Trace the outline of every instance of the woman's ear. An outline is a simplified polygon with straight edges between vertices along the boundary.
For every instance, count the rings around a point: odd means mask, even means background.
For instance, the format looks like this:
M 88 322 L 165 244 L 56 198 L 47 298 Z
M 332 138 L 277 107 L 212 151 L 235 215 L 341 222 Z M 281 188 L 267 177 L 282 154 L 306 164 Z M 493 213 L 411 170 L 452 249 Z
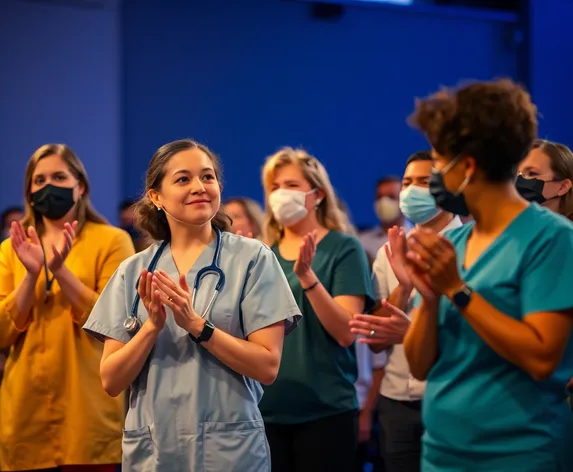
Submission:
M 159 195 L 156 190 L 150 189 L 152 190 L 149 190 L 147 195 L 150 200 L 157 209 L 161 209 L 162 208 L 160 203 L 159 200 Z
M 316 207 L 317 207 L 321 204 L 324 199 L 326 195 L 326 194 L 323 189 L 318 188 L 316 191 Z
M 572 179 L 566 179 L 561 182 L 561 185 L 558 191 L 558 196 L 562 196 L 571 191 L 573 184 L 571 180 Z

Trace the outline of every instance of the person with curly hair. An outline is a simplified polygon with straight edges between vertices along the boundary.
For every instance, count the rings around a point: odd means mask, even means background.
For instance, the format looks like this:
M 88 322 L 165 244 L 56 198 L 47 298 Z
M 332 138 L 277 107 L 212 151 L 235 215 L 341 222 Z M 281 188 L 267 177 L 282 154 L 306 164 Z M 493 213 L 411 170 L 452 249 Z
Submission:
M 565 218 L 548 209 L 527 201 L 518 192 L 515 183 L 518 166 L 528 153 L 537 135 L 536 109 L 526 91 L 509 79 L 470 84 L 453 90 L 446 89 L 418 102 L 410 122 L 425 134 L 433 149 L 433 170 L 429 189 L 440 207 L 455 214 L 473 216 L 474 221 L 441 235 L 427 228 L 417 228 L 410 233 L 401 256 L 418 294 L 413 321 L 405 339 L 405 351 L 413 377 L 427 381 L 423 407 L 424 426 L 422 468 L 423 472 L 471 470 L 541 472 L 573 470 L 573 456 L 568 443 L 573 432 L 573 418 L 568 411 L 565 386 L 573 374 L 573 293 L 566 271 L 573 266 L 573 225 Z

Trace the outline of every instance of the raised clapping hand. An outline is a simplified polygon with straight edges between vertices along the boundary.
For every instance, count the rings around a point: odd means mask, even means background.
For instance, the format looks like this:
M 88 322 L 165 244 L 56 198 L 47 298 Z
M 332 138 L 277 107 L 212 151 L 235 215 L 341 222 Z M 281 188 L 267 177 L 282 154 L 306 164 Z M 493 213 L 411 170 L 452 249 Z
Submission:
M 390 265 L 396 278 L 401 286 L 411 289 L 412 284 L 406 268 L 408 262 L 406 258 L 406 253 L 407 243 L 404 229 L 396 226 L 388 230 L 388 244 L 384 245 L 384 248 Z
M 299 249 L 299 254 L 295 262 L 293 270 L 298 277 L 304 277 L 309 271 L 316 252 L 316 246 L 317 232 L 313 231 L 305 235 Z
M 53 273 L 62 267 L 72 247 L 73 241 L 75 239 L 78 222 L 74 220 L 73 224 L 65 223 L 63 233 L 57 246 L 52 244 L 52 256 L 47 263 L 49 270 Z
M 194 310 L 192 304 L 192 294 L 186 282 L 185 275 L 180 275 L 178 284 L 171 280 L 167 274 L 161 270 L 156 270 L 153 274 L 153 283 L 157 286 L 160 296 L 161 302 L 166 306 L 170 308 L 173 313 L 176 324 L 196 337 L 200 333 L 205 322 Z
M 138 293 L 147 311 L 149 320 L 156 331 L 161 331 L 165 325 L 166 317 L 166 311 L 161 300 L 161 294 L 153 280 L 153 274 L 144 269 L 141 274 L 138 286 Z
M 27 272 L 34 275 L 38 275 L 42 269 L 44 262 L 44 253 L 38 236 L 35 230 L 32 226 L 28 227 L 27 234 L 20 222 L 12 222 L 9 235 L 11 240 L 12 246 L 18 258 L 26 268 Z
M 415 286 L 424 298 L 436 298 L 437 294 L 443 294 L 448 295 L 462 286 L 463 282 L 459 274 L 457 263 L 457 257 L 453 245 L 446 238 L 432 230 L 425 228 L 420 228 L 412 231 L 408 239 L 408 250 L 406 256 L 409 262 L 407 270 Z

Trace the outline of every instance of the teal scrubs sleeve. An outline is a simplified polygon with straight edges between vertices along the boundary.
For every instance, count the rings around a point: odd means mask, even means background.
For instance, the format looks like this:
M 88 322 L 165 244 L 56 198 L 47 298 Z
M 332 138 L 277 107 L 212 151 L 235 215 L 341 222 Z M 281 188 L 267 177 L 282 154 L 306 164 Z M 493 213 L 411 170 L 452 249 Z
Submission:
M 553 232 L 545 233 L 544 239 L 538 238 L 527 263 L 523 265 L 520 296 L 521 296 L 522 311 L 524 315 L 541 312 L 569 310 L 573 308 L 573 291 L 572 280 L 567 274 L 567 270 L 573 266 L 573 229 L 566 226 L 560 226 Z
M 290 334 L 296 327 L 298 322 L 302 316 L 293 295 L 285 275 L 273 252 L 267 246 L 262 246 L 254 262 L 250 268 L 245 286 L 241 303 L 241 311 L 245 336 L 285 319 L 285 334 Z

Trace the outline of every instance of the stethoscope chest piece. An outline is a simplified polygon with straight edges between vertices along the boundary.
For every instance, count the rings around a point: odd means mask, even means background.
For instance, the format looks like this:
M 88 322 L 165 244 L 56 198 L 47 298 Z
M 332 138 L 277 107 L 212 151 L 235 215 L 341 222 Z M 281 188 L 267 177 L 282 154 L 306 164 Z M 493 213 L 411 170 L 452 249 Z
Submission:
M 129 317 L 125 319 L 123 325 L 125 329 L 128 333 L 136 333 L 140 326 L 140 322 L 138 318 L 135 316 L 129 316 Z

